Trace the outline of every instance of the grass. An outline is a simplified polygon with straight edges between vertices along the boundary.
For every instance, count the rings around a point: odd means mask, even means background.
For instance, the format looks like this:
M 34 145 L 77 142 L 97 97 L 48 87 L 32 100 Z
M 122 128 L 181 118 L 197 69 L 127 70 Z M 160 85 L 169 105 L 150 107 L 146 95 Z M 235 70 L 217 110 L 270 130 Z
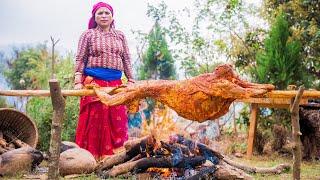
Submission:
M 273 154 L 274 155 L 266 156 L 253 156 L 252 159 L 242 158 L 233 158 L 233 160 L 246 165 L 256 167 L 271 167 L 275 166 L 279 164 L 287 163 L 291 165 L 292 163 L 292 157 L 288 156 L 289 157 L 280 157 L 279 155 Z M 304 180 L 320 180 L 320 161 L 309 161 L 311 162 L 302 161 L 301 168 L 301 179 Z M 288 171 L 280 174 L 272 174 L 268 175 L 264 174 L 250 174 L 252 175 L 254 179 L 261 180 L 261 179 L 266 180 L 264 179 L 270 180 L 268 179 L 275 180 L 287 180 L 292 179 L 292 168 Z M 90 175 L 86 175 L 79 177 L 73 178 L 71 179 L 82 180 L 93 180 L 100 179 L 94 174 L 88 174 Z M 24 179 L 23 173 L 18 173 L 14 176 L 8 177 L 1 177 L 1 179 Z M 138 176 L 133 175 L 133 176 L 128 179 L 140 179 L 136 177 Z M 113 179 L 127 179 L 120 176 L 116 178 Z M 42 165 L 46 166 L 47 165 L 45 161 L 40 165 Z M 61 180 L 62 180 L 67 178 L 60 177 Z
M 286 163 L 290 163 L 288 164 L 292 165 L 292 157 L 281 157 L 274 155 L 272 156 L 255 156 L 251 159 L 239 158 L 234 159 L 235 161 L 248 165 L 258 167 L 270 167 L 275 166 L 279 164 Z M 320 180 L 320 161 L 315 161 L 309 162 L 303 161 L 301 165 L 301 170 L 300 175 L 302 180 Z M 260 179 L 264 179 L 281 180 L 285 179 L 287 180 L 292 179 L 292 169 L 291 169 L 287 172 L 285 172 L 281 174 L 271 175 L 255 174 L 251 174 L 254 178 L 255 179 L 259 180 Z

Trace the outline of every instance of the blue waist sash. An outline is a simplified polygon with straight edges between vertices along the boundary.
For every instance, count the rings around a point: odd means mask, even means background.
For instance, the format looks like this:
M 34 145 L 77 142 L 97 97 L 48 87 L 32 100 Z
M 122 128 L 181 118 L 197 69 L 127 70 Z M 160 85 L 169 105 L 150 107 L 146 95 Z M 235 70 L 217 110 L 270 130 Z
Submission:
M 88 76 L 91 76 L 97 79 L 106 80 L 116 80 L 121 79 L 122 73 L 122 71 L 114 69 L 104 68 L 100 67 L 97 67 L 93 68 L 84 68 L 84 74 Z

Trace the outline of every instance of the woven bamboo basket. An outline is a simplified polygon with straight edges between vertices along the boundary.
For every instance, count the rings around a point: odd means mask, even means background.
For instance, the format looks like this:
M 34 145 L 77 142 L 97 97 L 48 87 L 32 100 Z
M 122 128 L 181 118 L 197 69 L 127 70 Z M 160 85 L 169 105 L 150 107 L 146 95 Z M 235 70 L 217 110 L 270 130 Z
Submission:
M 22 141 L 34 148 L 36 148 L 38 141 L 38 131 L 36 126 L 34 122 L 25 114 L 14 109 L 8 108 L 0 108 L 0 130 L 3 132 L 8 131 L 10 132 Z

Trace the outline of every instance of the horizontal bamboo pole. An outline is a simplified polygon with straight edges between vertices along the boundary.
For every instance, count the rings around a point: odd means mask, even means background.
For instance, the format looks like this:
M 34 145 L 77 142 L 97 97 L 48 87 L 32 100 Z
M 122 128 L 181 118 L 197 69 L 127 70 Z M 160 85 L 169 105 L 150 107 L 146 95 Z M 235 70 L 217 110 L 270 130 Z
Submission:
M 246 99 L 239 99 L 235 100 L 235 102 L 252 103 L 258 104 L 259 107 L 277 108 L 289 108 L 289 107 L 291 103 L 291 98 L 250 98 Z M 307 104 L 308 104 L 308 99 L 306 98 L 302 99 L 301 98 L 300 105 Z
M 0 96 L 44 96 L 42 97 L 50 96 L 50 91 L 48 90 L 0 90 Z M 96 95 L 93 89 L 82 89 L 80 90 L 61 90 L 62 94 L 62 96 L 92 96 Z
M 0 96 L 50 96 L 50 91 L 48 90 L 0 90 Z M 295 97 L 298 91 L 288 91 L 274 90 L 265 94 L 258 98 L 282 98 L 284 99 L 291 98 Z M 80 90 L 62 90 L 62 95 L 65 96 L 92 96 L 96 95 L 93 89 L 82 89 Z M 312 90 L 305 90 L 303 96 L 301 97 L 305 99 L 320 98 L 320 91 Z M 110 87 L 108 88 L 103 88 L 110 91 L 114 88 Z
M 292 90 L 283 91 L 279 90 L 274 90 L 272 91 L 267 93 L 262 96 L 262 97 L 273 98 L 293 98 L 297 95 L 298 91 Z M 309 99 L 314 98 L 320 98 L 320 91 L 312 90 L 305 90 L 303 96 L 301 97 Z

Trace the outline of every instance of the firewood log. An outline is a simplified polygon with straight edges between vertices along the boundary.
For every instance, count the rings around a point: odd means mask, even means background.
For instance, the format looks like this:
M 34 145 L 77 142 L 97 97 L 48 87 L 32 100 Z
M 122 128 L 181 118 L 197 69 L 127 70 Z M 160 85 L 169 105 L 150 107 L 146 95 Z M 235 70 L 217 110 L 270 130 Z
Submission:
M 4 134 L 5 137 L 17 147 L 19 148 L 22 147 L 28 147 L 30 146 L 26 143 L 17 138 L 17 137 L 10 132 L 8 131 L 7 130 Z
M 60 154 L 59 164 L 60 170 L 60 175 L 65 176 L 65 175 L 78 174 L 89 173 L 93 172 L 97 164 L 95 159 L 92 154 L 88 151 L 84 149 L 80 148 L 73 148 L 65 151 Z
M 199 148 L 198 149 L 202 155 L 206 157 L 207 160 L 209 160 L 215 164 L 219 163 L 219 159 L 223 159 L 224 157 L 221 153 L 216 151 L 212 149 L 206 145 L 198 142 L 193 141 L 184 137 L 181 135 L 173 135 L 170 137 L 170 141 L 185 145 L 186 146 L 190 149 L 191 153 L 195 148 Z
M 189 156 L 191 153 L 189 149 L 185 146 L 180 144 L 171 144 L 161 141 L 160 142 L 162 147 L 166 149 L 170 152 L 172 152 L 174 148 L 175 149 L 181 149 L 182 153 L 187 156 Z
M 99 164 L 96 169 L 96 171 L 98 174 L 100 173 L 104 170 L 108 169 L 116 165 L 126 162 L 140 154 L 142 158 L 146 156 L 142 154 L 141 153 L 146 150 L 147 145 L 148 147 L 156 144 L 155 139 L 151 136 L 146 136 L 146 137 L 130 141 L 127 141 L 124 145 L 126 149 L 126 151 L 118 154 L 115 154 L 102 160 Z
M 135 139 L 126 141 L 124 144 L 125 149 L 126 149 L 128 152 L 131 148 L 136 147 L 136 145 L 141 144 L 142 141 L 146 141 L 148 139 L 152 137 L 150 136 L 146 136 L 144 137 Z
M 18 173 L 18 172 L 29 171 L 31 170 L 41 163 L 43 159 L 43 156 L 41 152 L 33 148 L 29 147 L 25 147 L 16 149 L 3 153 L 0 157 L 0 175 L 14 175 Z
M 261 173 L 265 174 L 269 173 L 274 174 L 279 174 L 289 169 L 290 169 L 291 165 L 287 164 L 280 164 L 276 166 L 272 167 L 253 167 L 242 164 L 239 163 L 227 158 L 224 158 L 224 161 L 230 165 L 232 166 L 240 169 L 250 173 Z
M 242 170 L 234 167 L 228 164 L 223 161 L 222 161 L 217 165 L 216 166 L 216 171 L 214 175 L 216 179 L 225 180 L 237 180 L 242 179 L 246 180 L 253 179 L 253 177 L 246 173 Z
M 182 161 L 181 160 L 179 164 L 174 165 L 172 157 L 168 157 L 154 158 L 156 157 L 143 158 L 136 161 L 130 162 L 128 162 L 115 166 L 107 172 L 103 173 L 103 178 L 111 177 L 109 176 L 114 177 L 134 170 L 139 171 L 143 171 L 151 167 L 166 168 L 174 168 L 172 167 L 179 168 L 183 168 L 199 166 L 205 162 L 205 158 L 200 156 L 195 156 L 197 157 L 184 157 Z

